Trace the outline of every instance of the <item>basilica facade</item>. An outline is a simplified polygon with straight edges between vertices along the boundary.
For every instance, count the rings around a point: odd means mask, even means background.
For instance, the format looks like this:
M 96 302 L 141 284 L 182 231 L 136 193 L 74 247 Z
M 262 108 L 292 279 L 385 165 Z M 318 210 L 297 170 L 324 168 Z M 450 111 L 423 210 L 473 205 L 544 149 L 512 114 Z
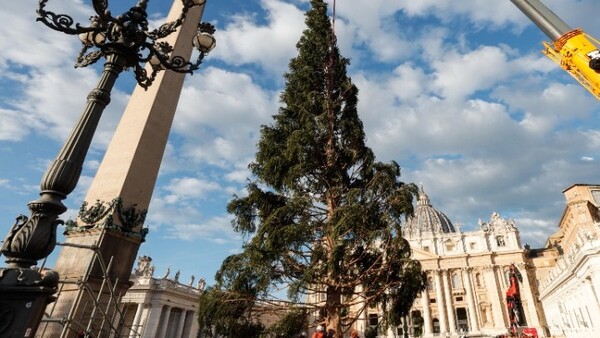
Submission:
M 521 278 L 520 289 L 523 312 L 521 325 L 536 329 L 540 337 L 547 337 L 547 327 L 541 304 L 536 297 L 538 293 L 534 266 L 529 263 L 529 250 L 522 246 L 518 230 L 513 220 L 503 218 L 497 213 L 492 213 L 488 221 L 479 221 L 478 230 L 465 232 L 455 225 L 444 213 L 433 208 L 428 196 L 421 187 L 414 215 L 403 226 L 403 235 L 410 243 L 413 253 L 413 258 L 419 260 L 427 276 L 427 287 L 415 301 L 406 325 L 383 332 L 379 332 L 379 336 L 396 337 L 406 334 L 411 337 L 451 337 L 476 336 L 487 337 L 505 334 L 510 324 L 506 303 L 506 292 L 510 285 L 509 276 L 511 264 L 515 266 L 520 273 Z M 377 327 L 380 312 L 375 308 L 370 308 L 363 319 L 355 324 L 360 331 L 365 332 L 370 328 Z

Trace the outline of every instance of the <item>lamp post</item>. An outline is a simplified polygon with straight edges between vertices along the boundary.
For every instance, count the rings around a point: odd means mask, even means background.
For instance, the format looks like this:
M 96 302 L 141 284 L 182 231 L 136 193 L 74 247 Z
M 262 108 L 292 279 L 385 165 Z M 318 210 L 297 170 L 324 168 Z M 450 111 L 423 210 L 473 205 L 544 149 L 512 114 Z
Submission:
M 56 157 L 42 178 L 40 197 L 29 203 L 30 217 L 19 215 L 2 245 L 1 252 L 6 258 L 7 268 L 0 268 L 0 313 L 4 316 L 0 321 L 0 335 L 32 337 L 40 321 L 46 302 L 51 302 L 58 283 L 58 275 L 50 271 L 40 272 L 31 268 L 37 261 L 46 257 L 53 251 L 56 243 L 56 227 L 64 222 L 58 217 L 68 209 L 62 202 L 75 188 L 80 177 L 84 160 L 103 111 L 110 101 L 110 93 L 117 78 L 122 71 L 132 68 L 139 86 L 149 88 L 160 70 L 170 70 L 181 73 L 191 73 L 198 69 L 204 56 L 215 47 L 214 27 L 207 23 L 199 23 L 197 35 L 193 39 L 193 45 L 199 51 L 196 60 L 190 61 L 173 54 L 173 46 L 162 40 L 182 25 L 190 8 L 203 5 L 207 0 L 182 0 L 183 8 L 178 18 L 150 31 L 148 25 L 146 8 L 148 0 L 139 0 L 137 4 L 121 15 L 113 17 L 108 8 L 108 0 L 91 0 L 95 14 L 91 17 L 89 26 L 83 26 L 64 14 L 56 14 L 45 9 L 48 0 L 39 0 L 37 21 L 55 30 L 78 36 L 82 43 L 82 48 L 76 60 L 75 67 L 87 67 L 103 57 L 106 61 L 97 85 L 88 95 L 85 107 L 77 123 Z M 23 300 L 6 298 L 5 295 L 25 295 L 29 289 L 32 296 Z M 28 304 L 26 312 L 20 311 L 22 303 Z

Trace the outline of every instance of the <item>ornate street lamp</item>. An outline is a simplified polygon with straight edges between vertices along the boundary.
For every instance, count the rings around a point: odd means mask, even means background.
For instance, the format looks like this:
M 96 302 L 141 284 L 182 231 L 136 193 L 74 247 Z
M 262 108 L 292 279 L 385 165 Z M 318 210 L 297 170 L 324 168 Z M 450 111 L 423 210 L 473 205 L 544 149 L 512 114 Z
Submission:
M 64 14 L 56 14 L 45 9 L 48 0 L 39 0 L 38 20 L 54 30 L 78 36 L 83 44 L 74 67 L 83 67 L 96 63 L 101 57 L 106 60 L 101 76 L 96 87 L 89 93 L 85 107 L 76 125 L 55 159 L 42 178 L 40 198 L 28 204 L 31 213 L 30 217 L 19 216 L 2 244 L 1 251 L 6 258 L 7 268 L 0 269 L 0 295 L 7 287 L 37 286 L 51 288 L 56 287 L 58 279 L 54 273 L 41 274 L 30 267 L 51 253 L 56 245 L 56 227 L 64 222 L 57 217 L 68 209 L 62 202 L 75 188 L 80 177 L 83 163 L 104 108 L 109 104 L 111 91 L 118 76 L 123 70 L 132 68 L 139 86 L 148 88 L 161 70 L 170 70 L 181 73 L 191 73 L 199 68 L 205 55 L 215 47 L 214 27 L 207 23 L 198 24 L 198 32 L 192 43 L 198 51 L 198 58 L 193 62 L 173 54 L 173 47 L 163 39 L 175 31 L 182 25 L 190 8 L 204 4 L 207 0 L 182 0 L 183 8 L 179 17 L 174 21 L 166 23 L 154 30 L 149 31 L 146 10 L 148 0 L 142 0 L 123 14 L 113 17 L 108 9 L 108 0 L 92 0 L 95 15 L 91 17 L 89 26 L 83 26 Z M 4 310 L 4 303 L 0 302 L 0 312 Z M 150 64 L 145 69 L 144 64 Z

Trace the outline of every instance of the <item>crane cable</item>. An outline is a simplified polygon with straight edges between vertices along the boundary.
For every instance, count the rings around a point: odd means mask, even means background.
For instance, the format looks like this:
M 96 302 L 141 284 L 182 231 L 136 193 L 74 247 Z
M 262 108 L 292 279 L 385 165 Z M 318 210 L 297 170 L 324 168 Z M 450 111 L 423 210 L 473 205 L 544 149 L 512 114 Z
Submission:
M 329 93 L 331 93 L 331 89 L 333 77 L 333 68 L 335 60 L 334 59 L 334 52 L 336 41 L 335 29 L 336 9 L 336 0 L 333 0 L 333 7 L 331 27 L 332 28 L 330 37 L 329 56 L 328 74 L 329 79 L 328 88 Z
M 326 83 L 327 97 L 326 106 L 328 118 L 328 130 L 329 134 L 327 144 L 327 159 L 328 165 L 333 165 L 334 160 L 332 156 L 336 152 L 332 150 L 335 148 L 334 143 L 335 117 L 333 97 L 334 64 L 335 60 L 334 56 L 336 39 L 335 34 L 335 10 L 336 0 L 333 0 L 333 10 L 331 24 L 331 28 L 328 64 L 326 66 Z
M 336 10 L 336 0 L 333 0 L 333 5 L 332 22 L 332 30 L 335 35 L 335 26 Z

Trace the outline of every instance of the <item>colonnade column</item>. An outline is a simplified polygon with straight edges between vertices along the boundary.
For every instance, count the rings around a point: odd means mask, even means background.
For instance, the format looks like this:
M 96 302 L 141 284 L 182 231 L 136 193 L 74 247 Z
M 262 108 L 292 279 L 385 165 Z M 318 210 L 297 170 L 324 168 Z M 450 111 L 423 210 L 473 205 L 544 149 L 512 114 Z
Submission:
M 157 332 L 158 327 L 160 322 L 161 322 L 163 306 L 161 305 L 153 305 L 150 309 L 144 330 L 144 333 L 148 332 L 149 336 L 158 337 Z
M 164 338 L 171 323 L 170 322 L 170 317 L 172 309 L 170 306 L 165 306 L 163 310 L 163 314 L 161 314 L 161 318 L 162 324 L 160 332 L 157 332 L 156 338 Z
M 469 330 L 471 332 L 479 332 L 479 326 L 477 320 L 476 305 L 475 307 L 474 294 L 471 279 L 471 275 L 473 270 L 470 266 L 462 270 L 463 274 L 463 280 L 465 285 L 467 302 L 469 313 L 469 323 L 470 321 Z
M 188 312 L 182 309 L 181 310 L 181 311 L 179 319 L 179 323 L 177 323 L 177 327 L 175 337 L 178 338 L 182 337 L 182 336 L 184 329 L 185 321 L 187 313 Z
M 140 304 L 137 304 L 136 312 L 131 326 L 130 333 L 130 338 L 137 338 L 140 330 L 139 331 L 141 317 L 144 306 L 144 304 L 142 303 L 138 303 Z
M 440 334 L 445 335 L 448 331 L 447 327 L 446 312 L 443 292 L 442 287 L 442 281 L 440 277 L 441 270 L 437 270 L 433 272 L 435 276 L 436 300 L 438 312 L 438 318 L 440 326 Z
M 195 333 L 197 332 L 199 328 L 198 315 L 197 313 L 193 311 L 189 311 L 189 315 L 191 316 L 190 333 L 191 334 L 187 337 L 182 337 L 185 338 L 192 338 L 196 336 L 192 336 L 191 333 Z
M 432 320 L 430 306 L 428 290 L 427 287 L 421 294 L 421 301 L 423 312 L 424 324 L 423 328 L 424 332 L 424 336 L 428 337 L 432 335 Z
M 589 292 L 591 300 L 592 298 L 592 303 L 596 306 L 593 306 L 592 313 L 594 314 L 594 318 L 600 318 L 600 300 L 596 291 L 592 283 L 591 277 L 587 277 L 584 279 L 584 283 L 588 289 L 590 293 Z
M 456 333 L 456 325 L 455 312 L 453 306 L 453 299 L 451 291 L 449 282 L 450 274 L 448 270 L 442 270 L 442 277 L 444 285 L 444 289 L 446 301 L 445 303 L 448 320 L 449 328 L 451 334 Z

